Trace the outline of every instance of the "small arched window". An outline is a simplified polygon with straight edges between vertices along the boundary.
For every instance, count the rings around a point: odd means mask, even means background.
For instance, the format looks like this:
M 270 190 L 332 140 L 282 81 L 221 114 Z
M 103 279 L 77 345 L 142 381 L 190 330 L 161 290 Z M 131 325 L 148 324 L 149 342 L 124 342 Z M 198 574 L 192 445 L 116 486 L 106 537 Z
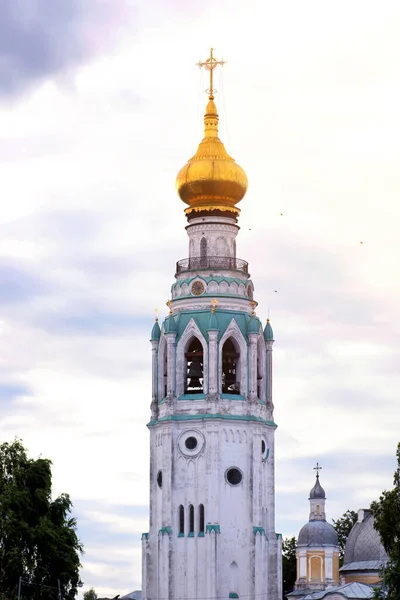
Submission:
M 189 506 L 189 534 L 194 534 L 194 507 L 191 503 Z
M 206 257 L 207 255 L 207 239 L 204 237 L 202 237 L 200 243 L 200 256 L 202 257 Z
M 204 506 L 205 505 L 201 504 L 199 506 L 199 531 L 200 533 L 204 533 L 205 529 L 205 521 Z
M 222 393 L 236 394 L 240 394 L 240 381 L 238 376 L 239 372 L 239 363 L 240 355 L 237 351 L 235 346 L 231 338 L 228 338 L 225 342 L 222 349 Z
M 180 505 L 179 508 L 179 535 L 183 536 L 184 535 L 185 527 L 185 520 L 184 509 L 183 505 Z
M 201 343 L 197 338 L 193 338 L 185 355 L 187 363 L 186 372 L 185 393 L 203 393 L 203 348 Z

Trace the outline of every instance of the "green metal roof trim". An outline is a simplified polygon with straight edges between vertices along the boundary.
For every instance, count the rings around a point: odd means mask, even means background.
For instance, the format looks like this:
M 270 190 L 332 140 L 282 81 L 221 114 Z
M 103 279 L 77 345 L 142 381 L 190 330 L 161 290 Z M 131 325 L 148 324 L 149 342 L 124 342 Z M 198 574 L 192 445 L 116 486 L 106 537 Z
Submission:
M 218 291 L 214 292 L 206 292 L 199 296 L 194 296 L 190 293 L 185 295 L 177 296 L 173 299 L 176 301 L 183 299 L 189 299 L 198 298 L 198 299 L 206 297 L 215 298 L 223 297 L 230 298 L 237 298 L 249 300 L 249 298 L 245 293 L 244 295 L 236 293 L 222 293 Z
M 215 276 L 210 277 L 210 276 L 206 277 L 200 276 L 196 276 L 192 277 L 179 280 L 171 286 L 171 290 L 172 290 L 179 285 L 190 284 L 194 280 L 200 279 L 207 284 L 214 280 L 218 284 L 224 281 L 230 284 L 230 283 L 235 282 L 239 285 L 243 283 L 247 288 L 250 283 L 254 290 L 253 282 L 250 280 L 244 280 L 236 278 L 229 277 Z
M 207 340 L 211 311 L 209 310 L 204 310 L 200 311 L 181 311 L 173 316 L 169 316 L 164 323 L 164 329 L 168 328 L 169 331 L 174 330 L 178 331 L 176 341 L 182 336 L 190 320 L 193 319 L 199 328 L 205 339 Z M 217 310 L 215 314 L 218 321 L 219 333 L 218 340 L 222 337 L 232 320 L 234 318 L 242 334 L 246 339 L 250 322 L 255 319 L 261 328 L 261 323 L 258 318 L 250 315 L 242 311 L 222 310 Z M 175 323 L 175 328 L 171 327 L 170 319 L 174 319 Z M 254 320 L 252 324 L 254 327 Z
M 272 421 L 268 421 L 259 417 L 251 415 L 230 415 L 217 413 L 215 414 L 206 413 L 200 414 L 201 413 L 194 415 L 190 414 L 180 415 L 168 415 L 161 418 L 157 420 L 152 420 L 146 425 L 149 427 L 156 425 L 160 423 L 164 423 L 170 421 L 202 420 L 206 419 L 242 421 L 251 422 L 259 422 L 276 428 L 277 427 L 276 423 Z

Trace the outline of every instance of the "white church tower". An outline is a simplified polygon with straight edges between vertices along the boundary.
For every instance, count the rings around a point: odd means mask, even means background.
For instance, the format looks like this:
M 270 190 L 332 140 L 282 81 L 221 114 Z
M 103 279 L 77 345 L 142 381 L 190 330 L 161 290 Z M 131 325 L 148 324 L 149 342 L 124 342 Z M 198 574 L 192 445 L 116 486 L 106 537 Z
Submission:
M 247 175 L 227 153 L 218 136 L 218 117 L 213 94 L 213 70 L 218 64 L 211 51 L 210 58 L 200 64 L 210 71 L 209 99 L 204 120 L 205 128 L 204 137 L 196 153 L 177 175 L 177 190 L 181 199 L 188 205 L 185 211 L 188 221 L 189 257 L 177 262 L 169 315 L 160 327 L 156 320 L 151 336 L 153 378 L 150 429 L 150 530 L 142 536 L 143 600 L 214 599 L 242 598 L 258 600 L 280 600 L 282 596 L 281 584 L 281 538 L 275 531 L 274 480 L 274 432 L 272 393 L 272 358 L 273 332 L 268 321 L 264 330 L 255 312 L 254 290 L 246 261 L 235 257 L 239 210 L 236 206 L 247 190 Z

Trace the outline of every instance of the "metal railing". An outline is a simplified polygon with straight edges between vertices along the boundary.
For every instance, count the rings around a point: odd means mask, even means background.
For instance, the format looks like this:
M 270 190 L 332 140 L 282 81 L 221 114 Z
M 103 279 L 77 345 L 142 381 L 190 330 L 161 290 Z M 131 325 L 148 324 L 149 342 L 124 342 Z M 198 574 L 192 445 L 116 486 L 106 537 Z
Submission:
M 204 257 L 193 257 L 180 260 L 176 263 L 176 274 L 188 271 L 207 269 L 222 269 L 239 271 L 248 275 L 248 262 L 244 261 L 244 260 L 232 257 L 210 256 Z

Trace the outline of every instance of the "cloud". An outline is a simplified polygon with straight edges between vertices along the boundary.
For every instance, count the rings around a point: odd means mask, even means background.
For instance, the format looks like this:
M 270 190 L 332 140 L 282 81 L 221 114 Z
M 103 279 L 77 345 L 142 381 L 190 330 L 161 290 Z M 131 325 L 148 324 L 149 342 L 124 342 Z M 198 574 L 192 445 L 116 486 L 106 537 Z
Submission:
M 118 37 L 118 28 L 122 28 L 128 19 L 132 26 L 135 11 L 130 3 L 124 0 L 116 3 L 111 0 L 56 0 L 50 3 L 46 0 L 31 0 L 28 4 L 22 0 L 2 0 L 2 17 L 0 23 L 0 83 L 1 97 L 13 96 L 22 92 L 48 77 L 56 76 L 63 71 L 77 66 L 99 54 L 106 52 Z

